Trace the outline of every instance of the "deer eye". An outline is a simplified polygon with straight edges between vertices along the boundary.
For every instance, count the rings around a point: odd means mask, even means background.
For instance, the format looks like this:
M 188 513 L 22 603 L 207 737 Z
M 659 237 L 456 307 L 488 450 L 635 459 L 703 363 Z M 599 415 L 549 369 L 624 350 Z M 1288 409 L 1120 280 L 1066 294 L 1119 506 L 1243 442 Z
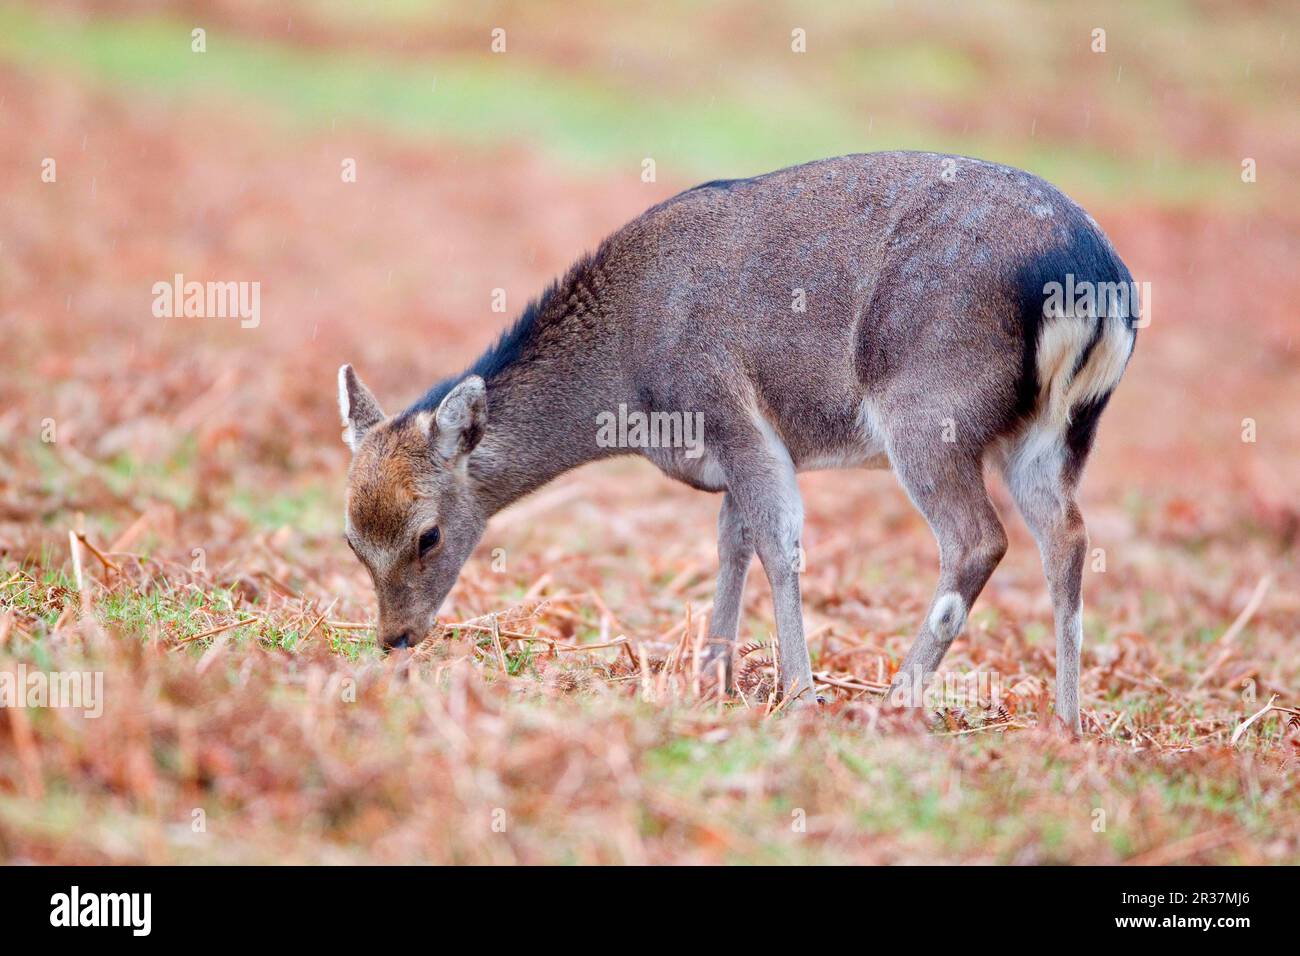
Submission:
M 424 531 L 420 536 L 418 544 L 419 554 L 422 559 L 430 552 L 437 547 L 440 541 L 440 530 L 436 525 Z

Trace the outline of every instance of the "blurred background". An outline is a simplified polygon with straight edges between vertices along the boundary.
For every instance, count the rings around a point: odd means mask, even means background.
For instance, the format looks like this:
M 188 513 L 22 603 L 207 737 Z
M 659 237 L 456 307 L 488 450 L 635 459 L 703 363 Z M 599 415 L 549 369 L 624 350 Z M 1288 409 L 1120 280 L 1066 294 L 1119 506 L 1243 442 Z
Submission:
M 0 5 L 4 140 L 0 322 L 7 345 L 3 403 L 7 446 L 29 453 L 34 419 L 55 418 L 76 455 L 159 469 L 160 489 L 181 504 L 218 501 L 255 513 L 260 481 L 292 482 L 284 510 L 336 502 L 341 457 L 333 417 L 332 369 L 351 360 L 392 410 L 464 363 L 575 257 L 648 205 L 702 180 L 745 176 L 823 156 L 898 147 L 958 152 L 1021 166 L 1052 180 L 1101 220 L 1140 280 L 1153 282 L 1153 318 L 1100 454 L 1129 461 L 1214 446 L 1254 416 L 1265 438 L 1249 457 L 1283 465 L 1300 428 L 1282 398 L 1295 368 L 1295 228 L 1300 162 L 1293 5 L 1163 3 L 1082 6 L 994 3 L 670 4 L 652 11 L 629 4 L 222 2 Z M 152 284 L 178 273 L 195 280 L 261 282 L 261 323 L 253 330 L 228 320 L 154 319 Z M 1241 456 L 1216 454 L 1207 465 L 1230 471 L 1255 467 Z M 493 289 L 505 289 L 508 314 L 492 312 Z M 56 161 L 57 183 L 42 181 L 45 159 Z M 1243 182 L 1244 161 L 1254 160 L 1255 182 Z M 1189 415 L 1189 391 L 1207 404 Z
M 1297 113 L 1299 7 L 1289 2 L 1030 3 L 1016 2 L 531 3 L 308 0 L 0 2 L 0 496 L 0 547 L 11 648 L 37 645 L 69 622 L 70 528 L 140 559 L 135 602 L 110 588 L 96 610 L 101 625 L 198 641 L 241 608 L 327 607 L 330 620 L 364 622 L 374 613 L 368 580 L 339 542 L 345 453 L 337 420 L 335 370 L 351 361 L 391 412 L 467 363 L 566 265 L 650 205 L 701 181 L 750 175 L 833 154 L 903 148 L 958 152 L 1022 167 L 1049 179 L 1093 213 L 1153 297 L 1133 362 L 1104 422 L 1083 492 L 1085 515 L 1109 570 L 1089 583 L 1087 692 L 1095 723 L 1171 742 L 1225 733 L 1241 705 L 1231 689 L 1176 715 L 1142 683 L 1111 687 L 1116 670 L 1189 687 L 1219 651 L 1210 646 L 1266 578 L 1268 596 L 1241 645 L 1242 663 L 1214 668 L 1283 691 L 1297 680 L 1297 480 L 1300 476 L 1300 276 L 1300 118 Z M 455 620 L 529 596 L 599 591 L 628 634 L 656 634 L 711 597 L 716 500 L 662 480 L 646 463 L 623 459 L 573 474 L 495 521 L 483 546 L 512 555 L 505 578 L 472 568 L 444 612 Z M 873 673 L 904 649 L 929 596 L 936 562 L 929 533 L 888 474 L 806 475 L 809 630 L 821 633 L 820 664 Z M 1036 553 L 999 488 L 1014 550 L 988 587 L 972 629 L 988 647 L 1024 647 L 1028 666 L 1051 678 L 1052 640 Z M 154 282 L 185 279 L 261 283 L 261 322 L 154 316 Z M 305 637 L 304 615 L 263 625 L 260 643 L 292 652 Z M 54 859 L 58 826 L 47 821 L 8 845 Z M 754 575 L 745 627 L 757 637 L 771 627 L 765 587 Z M 569 634 L 609 630 L 601 608 L 581 607 Z M 325 626 L 334 650 L 364 657 L 369 646 Z M 1094 859 L 1123 858 L 1145 838 L 1098 849 Z M 969 664 L 982 651 L 961 641 L 953 653 Z

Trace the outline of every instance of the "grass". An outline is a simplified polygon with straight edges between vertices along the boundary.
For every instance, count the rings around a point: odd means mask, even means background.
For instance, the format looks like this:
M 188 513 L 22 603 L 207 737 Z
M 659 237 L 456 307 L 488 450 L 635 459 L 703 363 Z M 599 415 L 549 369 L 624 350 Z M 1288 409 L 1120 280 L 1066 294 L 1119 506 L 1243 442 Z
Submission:
M 946 744 L 915 735 L 878 737 L 831 725 L 774 727 L 727 719 L 704 732 L 689 712 L 605 699 L 587 703 L 521 698 L 507 706 L 490 684 L 474 688 L 467 751 L 448 750 L 431 730 L 440 720 L 426 711 L 447 704 L 449 691 L 407 689 L 376 713 L 375 691 L 361 679 L 359 704 L 321 698 L 329 683 L 265 685 L 265 664 L 253 667 L 256 697 L 239 690 L 240 658 L 226 659 L 199 688 L 196 703 L 212 716 L 196 741 L 186 744 L 166 716 L 155 730 L 153 790 L 127 777 L 112 795 L 46 770 L 49 791 L 41 801 L 0 799 L 0 827 L 39 859 L 215 862 L 297 860 L 500 862 L 728 861 L 734 863 L 820 863 L 936 859 L 1007 863 L 1121 860 L 1152 844 L 1153 820 L 1165 846 L 1229 826 L 1250 840 L 1273 832 L 1290 805 L 1269 776 L 1253 780 L 1265 797 L 1252 803 L 1242 791 L 1208 789 L 1184 766 L 1144 767 L 1144 758 L 1105 743 L 1084 745 L 1084 758 L 1106 782 L 1097 789 L 1075 789 L 1080 754 L 1050 741 L 989 742 L 973 738 Z M 315 746 L 297 728 L 304 711 L 348 734 L 331 744 L 328 762 L 346 761 L 347 778 L 308 757 Z M 213 770 L 275 780 L 274 790 L 293 794 L 293 823 L 242 787 L 222 784 Z M 49 719 L 33 718 L 47 761 L 57 757 Z M 636 770 L 635 784 L 619 783 L 605 768 L 624 759 Z M 89 773 L 107 781 L 120 773 L 101 753 Z M 164 715 L 176 709 L 175 686 L 152 704 Z M 512 750 L 504 751 L 489 728 L 504 721 Z M 207 829 L 198 835 L 183 826 L 202 809 Z M 563 783 L 581 766 L 582 798 Z M 504 810 L 505 832 L 489 828 L 495 812 Z M 358 719 L 365 728 L 365 750 L 355 748 Z M 398 764 L 399 753 L 423 761 L 417 768 Z M 631 804 L 617 798 L 618 787 L 630 787 Z M 237 752 L 219 749 L 226 739 L 240 742 Z M 403 838 L 374 841 L 379 833 L 395 831 Z
M 1028 731 L 934 738 L 904 723 L 888 734 L 863 732 L 872 708 L 839 705 L 834 720 L 761 719 L 762 708 L 698 706 L 670 694 L 649 702 L 619 690 L 606 651 L 571 663 L 521 645 L 497 675 L 491 638 L 451 628 L 422 664 L 396 669 L 350 631 L 320 630 L 314 645 L 302 642 L 304 609 L 293 602 L 248 605 L 232 588 L 182 587 L 158 577 L 151 587 L 111 587 L 96 599 L 95 627 L 55 625 L 57 610 L 76 591 L 67 576 L 53 570 L 7 581 L 0 602 L 36 640 L 9 634 L 10 659 L 49 669 L 103 668 L 110 686 L 140 688 L 110 699 L 107 724 L 144 705 L 158 716 L 146 734 L 155 741 L 154 794 L 102 801 L 73 768 L 84 748 L 95 748 L 101 763 L 131 754 L 60 714 L 34 712 L 31 726 L 42 743 L 45 785 L 62 795 L 38 814 L 23 800 L 0 800 L 0 829 L 40 858 L 199 861 L 264 860 L 262 840 L 217 844 L 169 835 L 191 804 L 205 809 L 214 831 L 238 834 L 261 824 L 256 791 L 223 805 L 220 782 L 165 745 L 188 713 L 234 714 L 259 727 L 254 737 L 218 722 L 203 729 L 210 746 L 240 740 L 239 761 L 279 767 L 284 748 L 301 750 L 299 717 L 309 711 L 327 723 L 361 721 L 371 728 L 362 734 L 329 732 L 318 755 L 290 773 L 309 823 L 281 852 L 312 862 L 346 846 L 349 858 L 396 861 L 428 858 L 499 862 L 491 849 L 461 845 L 449 858 L 444 838 L 425 833 L 421 844 L 358 857 L 353 826 L 363 806 L 402 822 L 421 817 L 428 801 L 472 830 L 475 817 L 501 805 L 523 814 L 504 853 L 518 859 L 554 859 L 560 833 L 571 860 L 724 859 L 733 862 L 834 862 L 944 858 L 986 862 L 1041 862 L 1120 859 L 1230 825 L 1255 859 L 1266 832 L 1286 842 L 1295 796 L 1287 775 L 1271 770 L 1271 745 L 1286 729 L 1270 718 L 1255 731 L 1265 761 L 1241 764 L 1215 748 L 1165 756 L 1122 734 L 1075 744 Z M 408 790 L 397 754 L 449 743 L 428 708 L 455 708 L 457 693 L 471 695 L 481 771 L 500 777 L 501 745 L 531 740 L 514 755 L 523 765 L 476 795 Z M 638 815 L 621 843 L 597 827 L 581 827 L 575 844 L 573 809 L 548 805 L 565 797 L 545 789 L 549 776 L 577 773 L 585 788 L 609 760 L 635 771 Z M 1129 727 L 1151 726 L 1163 716 L 1150 698 L 1121 692 L 1113 708 Z M 300 775 L 323 758 L 352 768 L 337 783 Z M 240 619 L 253 615 L 253 625 L 185 643 L 215 621 Z M 343 797 L 334 791 L 351 779 L 382 779 L 384 790 Z M 387 771 L 365 770 L 358 746 L 387 755 Z M 68 805 L 97 822 L 67 835 Z M 624 753 L 611 724 L 632 736 Z M 230 698 L 251 672 L 254 688 Z M 145 642 L 145 655 L 132 652 L 133 634 Z M 347 685 L 360 688 L 353 700 L 340 693 Z M 563 618 L 535 631 L 545 637 Z M 1093 829 L 1101 809 L 1106 829 Z
M 510 651 L 499 657 L 490 633 L 453 627 L 397 667 L 353 631 L 323 625 L 304 641 L 317 609 L 292 599 L 249 599 L 240 589 L 177 577 L 94 574 L 94 615 L 78 624 L 59 611 L 77 596 L 76 583 L 56 567 L 12 573 L 0 588 L 10 660 L 50 670 L 102 669 L 113 694 L 100 723 L 53 711 L 30 711 L 30 732 L 39 743 L 42 801 L 0 798 L 0 833 L 31 859 L 208 862 L 324 861 L 589 862 L 716 861 L 757 864 L 873 862 L 936 859 L 994 863 L 1111 861 L 1171 851 L 1223 862 L 1255 859 L 1294 843 L 1295 786 L 1277 763 L 1276 742 L 1287 738 L 1283 719 L 1266 717 L 1244 746 L 1262 759 L 1243 761 L 1221 746 L 1182 747 L 1175 727 L 1157 749 L 1126 731 L 1075 742 L 1033 729 L 1033 712 L 987 733 L 924 730 L 922 723 L 843 698 L 828 717 L 764 716 L 770 704 L 695 700 L 684 685 L 651 676 L 651 696 L 617 649 L 557 656 L 554 641 L 595 644 L 599 634 L 567 636 L 567 601 L 501 621 L 502 633 L 535 632 L 543 642 L 505 641 Z M 1152 727 L 1165 719 L 1152 697 L 1129 690 L 1105 707 L 1127 727 Z M 273 792 L 293 793 L 295 827 L 281 830 L 269 800 Z M 147 777 L 134 779 L 133 749 L 146 740 L 153 754 Z M 217 622 L 247 619 L 251 624 L 198 639 Z M 396 828 L 405 840 L 371 842 L 363 835 Z M 197 834 L 183 825 L 199 808 L 209 829 Z M 504 834 L 483 826 L 498 811 L 511 822 Z M 148 727 L 132 728 L 132 712 L 153 714 Z M 109 792 L 86 783 L 121 779 Z M 264 779 L 251 790 L 235 779 Z

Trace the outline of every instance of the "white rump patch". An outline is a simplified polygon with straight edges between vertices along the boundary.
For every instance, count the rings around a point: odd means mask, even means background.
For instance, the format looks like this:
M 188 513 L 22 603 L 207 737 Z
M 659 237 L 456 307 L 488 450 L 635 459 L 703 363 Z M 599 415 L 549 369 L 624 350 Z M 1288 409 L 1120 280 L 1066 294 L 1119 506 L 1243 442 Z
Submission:
M 1083 403 L 1106 394 L 1117 385 L 1133 347 L 1134 337 L 1122 318 L 1108 317 L 1092 320 L 1082 320 L 1066 317 L 1047 320 L 1040 331 L 1037 356 L 1038 379 L 1046 399 L 1043 411 L 1048 429 L 1062 434 L 1069 423 L 1071 412 Z M 1092 337 L 1095 329 L 1094 321 L 1103 322 L 1101 339 L 1090 354 L 1083 368 L 1074 375 L 1074 365 Z

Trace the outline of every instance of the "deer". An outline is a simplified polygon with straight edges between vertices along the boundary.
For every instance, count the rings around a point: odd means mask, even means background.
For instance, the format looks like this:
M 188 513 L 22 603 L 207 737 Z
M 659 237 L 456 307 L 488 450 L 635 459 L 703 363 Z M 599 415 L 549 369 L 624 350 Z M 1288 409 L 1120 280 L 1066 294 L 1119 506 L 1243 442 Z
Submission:
M 350 364 L 338 370 L 338 402 L 350 461 L 346 487 L 345 539 L 372 578 L 378 601 L 378 640 L 385 652 L 421 643 L 493 515 L 571 469 L 615 455 L 642 455 L 667 476 L 696 489 L 720 494 L 717 586 L 703 662 L 730 680 L 747 576 L 756 555 L 771 586 L 781 693 L 792 706 L 818 702 L 803 622 L 800 582 L 804 514 L 797 474 L 818 469 L 890 468 L 933 532 L 939 551 L 938 586 L 890 688 L 920 687 L 935 673 L 1009 544 L 987 489 L 984 470 L 998 471 L 1038 546 L 1052 606 L 1056 643 L 1056 719 L 1078 735 L 1083 573 L 1089 537 L 1075 496 L 1100 420 L 1133 352 L 1140 311 L 1131 274 L 1095 220 L 1057 188 L 1029 172 L 973 158 L 924 152 L 880 152 L 820 160 L 749 178 L 708 182 L 660 202 L 606 238 L 558 279 L 465 371 L 441 381 L 403 411 L 387 416 Z M 625 419 L 665 412 L 701 417 L 700 442 L 652 441 L 642 428 L 606 428 L 615 411 Z

